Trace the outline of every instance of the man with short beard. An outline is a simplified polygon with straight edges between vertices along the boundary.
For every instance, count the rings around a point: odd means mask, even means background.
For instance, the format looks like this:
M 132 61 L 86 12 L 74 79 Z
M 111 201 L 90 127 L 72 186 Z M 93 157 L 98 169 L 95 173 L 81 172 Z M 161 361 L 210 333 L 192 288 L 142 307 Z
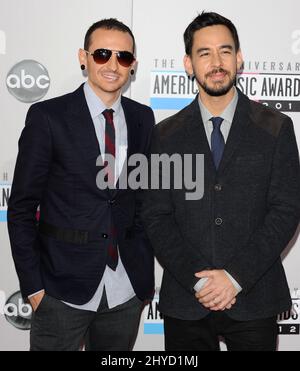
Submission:
M 186 189 L 154 190 L 146 192 L 143 214 L 145 225 L 157 257 L 164 268 L 164 274 L 160 299 L 160 308 L 165 320 L 165 342 L 167 351 L 204 350 L 219 350 L 218 336 L 223 335 L 229 350 L 238 351 L 276 350 L 277 338 L 276 315 L 291 308 L 291 298 L 280 256 L 294 234 L 299 223 L 300 207 L 300 180 L 298 151 L 291 119 L 277 111 L 251 101 L 235 87 L 237 73 L 243 62 L 237 30 L 231 21 L 215 13 L 202 13 L 190 24 L 184 35 L 186 50 L 184 65 L 189 76 L 196 79 L 199 89 L 199 94 L 191 105 L 159 124 L 153 135 L 151 153 L 156 154 L 205 154 L 204 175 L 204 197 L 196 202 L 185 200 Z

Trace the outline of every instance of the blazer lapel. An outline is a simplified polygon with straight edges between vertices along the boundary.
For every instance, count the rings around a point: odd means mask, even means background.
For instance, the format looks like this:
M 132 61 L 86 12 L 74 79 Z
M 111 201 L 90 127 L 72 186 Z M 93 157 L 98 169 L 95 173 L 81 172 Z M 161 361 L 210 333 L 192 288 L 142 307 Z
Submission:
M 101 153 L 94 126 L 86 101 L 82 84 L 82 86 L 73 93 L 66 113 L 66 119 L 69 130 L 69 134 L 73 139 L 75 145 L 73 150 L 77 150 L 82 161 L 82 166 L 87 166 L 94 182 L 96 182 L 97 175 L 101 168 L 96 166 L 96 160 L 101 154 Z M 121 103 L 124 111 L 127 128 L 128 141 L 127 158 L 120 176 L 126 175 L 125 168 L 129 174 L 129 169 L 127 169 L 127 161 L 130 156 L 139 151 L 139 147 L 140 125 L 138 113 L 126 98 L 122 97 Z M 108 190 L 110 197 L 115 196 L 119 190 Z
M 232 125 L 227 142 L 225 146 L 223 157 L 221 161 L 220 166 L 217 173 L 223 173 L 226 169 L 230 162 L 235 152 L 241 144 L 243 138 L 247 133 L 247 127 L 250 122 L 250 118 L 249 114 L 250 110 L 250 102 L 248 98 L 239 92 L 239 99 L 236 111 L 234 117 Z
M 133 108 L 131 104 L 129 104 L 126 98 L 122 97 L 121 102 L 125 117 L 127 129 L 127 140 L 128 144 L 127 153 L 127 157 L 124 164 L 116 186 L 116 190 L 110 191 L 112 196 L 116 197 L 119 192 L 123 192 L 119 188 L 120 179 L 127 176 L 126 182 L 127 184 L 128 177 L 130 170 L 128 166 L 128 160 L 133 154 L 138 152 L 139 146 L 140 124 L 137 111 Z
M 82 85 L 79 89 L 74 92 L 71 98 L 69 106 L 67 108 L 66 119 L 69 129 L 69 133 L 74 142 L 74 151 L 78 150 L 78 155 L 82 160 L 82 166 L 88 167 L 95 182 L 96 182 L 96 177 L 99 169 L 96 165 L 96 161 L 100 153 L 100 147 L 96 135 L 94 125 L 86 101 Z
M 186 119 L 187 123 L 187 132 L 188 153 L 195 154 L 204 154 L 205 167 L 210 174 L 214 174 L 216 171 L 211 152 L 206 133 L 203 123 L 197 96 L 193 103 L 187 108 L 188 112 Z
M 187 128 L 188 142 L 190 145 L 190 153 L 203 153 L 205 157 L 205 167 L 208 171 L 209 174 L 220 174 L 224 172 L 230 163 L 235 152 L 241 143 L 244 136 L 247 135 L 247 128 L 251 121 L 250 118 L 250 100 L 238 90 L 239 95 L 239 99 L 236 111 L 224 152 L 218 171 L 216 170 L 208 140 L 202 119 L 197 96 L 193 103 L 187 108 L 187 119 L 188 123 Z
M 124 111 L 127 128 L 128 138 L 128 143 L 127 158 L 129 158 L 132 154 L 136 153 L 139 147 L 139 139 L 140 129 L 141 125 L 138 118 L 138 114 L 136 110 L 127 102 L 126 98 L 122 97 L 121 103 Z

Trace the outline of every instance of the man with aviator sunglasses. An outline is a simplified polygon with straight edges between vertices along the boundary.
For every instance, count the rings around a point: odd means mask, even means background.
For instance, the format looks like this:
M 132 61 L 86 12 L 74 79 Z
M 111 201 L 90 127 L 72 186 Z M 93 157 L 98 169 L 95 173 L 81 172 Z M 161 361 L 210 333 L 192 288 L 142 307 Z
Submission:
M 115 19 L 106 19 L 93 24 L 87 32 L 83 49 L 79 49 L 79 59 L 82 70 L 86 72 L 88 81 L 73 93 L 33 105 L 29 110 L 19 144 L 19 151 L 8 211 L 8 224 L 13 255 L 23 296 L 28 298 L 34 310 L 31 329 L 30 346 L 32 351 L 53 350 L 79 350 L 84 338 L 86 349 L 95 351 L 132 350 L 135 340 L 144 301 L 152 299 L 154 284 L 154 262 L 152 250 L 141 226 L 139 215 L 139 192 L 128 189 L 118 189 L 118 180 L 127 165 L 126 158 L 136 153 L 147 154 L 155 116 L 150 108 L 122 96 L 122 91 L 135 67 L 135 40 L 130 28 Z M 97 188 L 96 179 L 99 169 L 95 166 L 100 157 L 105 168 L 107 155 L 114 156 L 116 165 L 112 170 L 107 168 L 108 175 L 112 173 L 113 187 L 103 190 Z M 36 228 L 35 212 L 40 205 L 40 222 Z M 129 177 L 131 169 L 126 169 Z
M 114 53 L 117 57 L 118 63 L 122 66 L 127 68 L 133 66 L 131 65 L 135 62 L 135 58 L 134 56 L 131 52 L 125 51 L 117 51 L 106 49 L 97 49 L 92 53 L 86 50 L 84 50 L 86 53 L 92 56 L 96 64 L 106 64 L 111 58 Z M 83 70 L 85 67 L 83 64 L 82 66 Z

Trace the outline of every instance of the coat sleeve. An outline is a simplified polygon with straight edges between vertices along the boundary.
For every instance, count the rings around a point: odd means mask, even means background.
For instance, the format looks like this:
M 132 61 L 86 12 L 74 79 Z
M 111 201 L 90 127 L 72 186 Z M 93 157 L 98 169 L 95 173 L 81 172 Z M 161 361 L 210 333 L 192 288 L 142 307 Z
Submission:
M 300 209 L 300 180 L 299 157 L 297 145 L 292 122 L 288 117 L 284 122 L 278 137 L 273 159 L 272 171 L 267 202 L 268 212 L 261 227 L 255 231 L 246 245 L 242 247 L 230 263 L 226 265 L 225 269 L 237 280 L 243 289 L 243 293 L 247 294 L 251 289 L 270 268 L 281 258 L 281 254 L 292 238 L 295 233 L 299 223 Z
M 36 213 L 46 187 L 51 162 L 52 154 L 51 135 L 46 115 L 40 108 L 39 103 L 31 107 L 28 112 L 25 125 L 19 141 L 19 151 L 17 159 L 11 193 L 8 205 L 8 228 L 12 252 L 13 257 L 20 283 L 21 291 L 24 297 L 44 289 L 39 266 L 39 254 L 37 236 L 37 228 Z
M 189 245 L 184 239 L 180 231 L 180 226 L 177 225 L 175 217 L 175 209 L 172 202 L 171 191 L 162 189 L 156 190 L 148 189 L 144 194 L 142 217 L 145 228 L 154 249 L 155 254 L 162 267 L 166 270 L 177 280 L 180 285 L 190 293 L 194 293 L 194 287 L 199 280 L 194 275 L 202 270 L 212 268 L 199 251 Z M 156 127 L 153 134 L 151 146 L 151 154 L 162 154 L 163 150 L 160 139 L 158 127 Z M 162 176 L 159 171 L 160 185 Z

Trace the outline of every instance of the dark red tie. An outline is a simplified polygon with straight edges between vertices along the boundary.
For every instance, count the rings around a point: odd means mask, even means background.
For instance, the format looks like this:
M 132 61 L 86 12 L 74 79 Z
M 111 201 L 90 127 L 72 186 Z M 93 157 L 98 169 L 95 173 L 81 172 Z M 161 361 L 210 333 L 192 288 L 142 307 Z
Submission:
M 102 111 L 105 118 L 105 157 L 109 155 L 115 158 L 116 153 L 115 142 L 115 128 L 113 119 L 113 115 L 114 111 L 112 109 L 108 110 Z M 115 177 L 114 170 L 115 169 L 110 167 L 105 158 L 105 164 L 107 172 L 109 185 L 113 187 L 115 182 Z
M 113 115 L 114 111 L 111 109 L 109 110 L 104 110 L 103 114 L 105 118 L 105 157 L 107 154 L 115 157 L 116 153 L 115 134 L 115 128 L 113 119 Z M 113 270 L 115 271 L 117 267 L 118 263 L 117 234 L 116 228 L 114 226 L 112 215 L 111 218 L 108 253 L 107 265 Z M 105 161 L 107 171 L 108 179 L 108 183 L 113 186 L 115 182 L 115 169 L 113 168 Z

